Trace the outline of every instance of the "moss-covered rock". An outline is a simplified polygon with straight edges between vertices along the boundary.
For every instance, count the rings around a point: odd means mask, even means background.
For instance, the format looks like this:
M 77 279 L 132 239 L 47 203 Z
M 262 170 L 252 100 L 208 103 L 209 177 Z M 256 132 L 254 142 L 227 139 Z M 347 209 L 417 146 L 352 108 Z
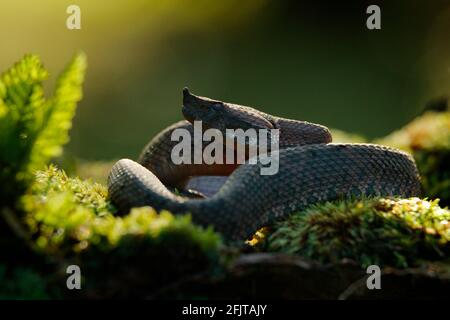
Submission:
M 46 101 L 42 84 L 48 74 L 36 56 L 27 56 L 0 76 L 0 216 L 0 249 L 2 256 L 0 267 L 0 298 L 27 298 L 44 299 L 50 297 L 165 297 L 221 297 L 216 276 L 221 276 L 225 297 L 235 297 L 238 291 L 242 297 L 254 297 L 255 287 L 278 298 L 289 291 L 287 298 L 320 295 L 333 298 L 361 273 L 361 267 L 373 263 L 403 268 L 419 265 L 422 260 L 441 260 L 449 256 L 449 211 L 439 207 L 437 202 L 417 199 L 370 199 L 321 204 L 296 214 L 275 226 L 272 233 L 267 229 L 261 229 L 249 244 L 262 250 L 287 252 L 291 255 L 269 253 L 244 255 L 233 261 L 240 252 L 240 248 L 223 249 L 220 236 L 210 228 L 206 229 L 192 224 L 189 215 L 175 216 L 168 212 L 157 212 L 149 207 L 135 208 L 127 215 L 118 218 L 115 207 L 108 201 L 106 188 L 100 184 L 69 177 L 52 166 L 34 175 L 36 169 L 42 169 L 53 157 L 62 155 L 62 145 L 68 141 L 68 131 L 81 91 L 86 64 L 83 54 L 76 56 L 59 78 L 54 96 Z M 407 150 L 414 155 L 423 178 L 424 193 L 429 197 L 442 199 L 442 203 L 450 203 L 449 184 L 450 117 L 448 113 L 428 112 L 402 129 L 377 142 Z M 103 182 L 112 163 L 82 163 L 77 170 L 79 175 Z M 81 269 L 83 291 L 73 292 L 65 288 L 68 264 L 77 264 Z M 363 137 L 332 129 L 335 142 L 366 142 Z M 316 285 L 316 279 L 337 280 L 331 291 Z M 189 283 L 202 290 L 182 295 L 179 287 Z M 344 257 L 357 261 L 356 272 L 353 264 L 350 269 L 339 264 Z M 349 276 L 341 280 L 342 270 L 347 270 Z M 332 262 L 331 269 L 323 266 L 323 262 Z M 448 286 L 440 277 L 439 283 Z M 310 263 L 304 257 L 316 260 Z M 329 271 L 336 266 L 338 271 Z
M 436 112 L 430 111 L 416 118 L 401 129 L 395 131 L 383 138 L 375 140 L 374 142 L 398 148 L 409 152 L 413 152 L 417 150 L 430 149 L 446 149 L 450 148 L 450 112 Z
M 59 258 L 63 265 L 78 264 L 87 283 L 85 294 L 94 297 L 144 296 L 161 286 L 193 273 L 202 272 L 213 269 L 219 265 L 219 250 L 221 246 L 221 238 L 210 228 L 204 229 L 191 223 L 190 215 L 175 216 L 168 212 L 157 212 L 149 207 L 135 208 L 128 215 L 121 217 L 114 216 L 114 208 L 107 199 L 105 187 L 91 182 L 69 177 L 54 167 L 50 167 L 46 170 L 38 172 L 29 193 L 22 198 L 22 208 L 26 212 L 25 221 L 36 249 L 46 255 Z
M 430 111 L 417 118 L 403 128 L 381 139 L 374 142 L 386 145 L 396 147 L 411 153 L 415 159 L 422 178 L 422 183 L 424 195 L 432 199 L 441 198 L 441 205 L 446 206 L 450 205 L 450 112 L 434 112 Z
M 448 257 L 450 250 L 450 211 L 439 206 L 437 201 L 427 201 L 416 198 L 404 199 L 373 199 L 343 201 L 318 205 L 312 207 L 303 212 L 292 214 L 288 219 L 277 224 L 273 232 L 263 243 L 266 250 L 301 255 L 323 263 L 337 263 L 343 259 L 352 259 L 364 267 L 373 264 L 403 268 L 418 265 L 421 260 L 439 260 Z

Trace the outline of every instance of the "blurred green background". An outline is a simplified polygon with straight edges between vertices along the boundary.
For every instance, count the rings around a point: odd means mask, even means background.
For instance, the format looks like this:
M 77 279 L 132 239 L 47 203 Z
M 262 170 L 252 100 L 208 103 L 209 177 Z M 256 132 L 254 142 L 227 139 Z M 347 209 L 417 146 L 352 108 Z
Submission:
M 88 160 L 106 160 L 124 157 L 135 158 L 149 139 L 169 124 L 181 119 L 181 90 L 186 85 L 196 94 L 255 107 L 280 116 L 310 121 L 365 135 L 370 138 L 382 136 L 411 120 L 423 108 L 426 101 L 447 94 L 450 89 L 450 1 L 316 1 L 222 0 L 153 0 L 112 1 L 100 0 L 0 0 L 0 70 L 4 70 L 26 53 L 38 53 L 53 76 L 48 89 L 52 88 L 55 77 L 78 49 L 86 52 L 89 60 L 88 74 L 84 88 L 85 94 L 76 116 L 67 153 Z M 382 30 L 371 31 L 366 28 L 366 9 L 369 4 L 379 4 L 382 12 Z M 68 30 L 65 25 L 68 15 L 65 10 L 72 3 L 81 7 L 82 30 Z

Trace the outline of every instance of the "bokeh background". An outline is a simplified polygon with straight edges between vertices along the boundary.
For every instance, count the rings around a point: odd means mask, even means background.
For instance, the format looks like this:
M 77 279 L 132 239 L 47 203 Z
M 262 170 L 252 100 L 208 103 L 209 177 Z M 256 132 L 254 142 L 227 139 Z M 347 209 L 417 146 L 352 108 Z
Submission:
M 51 93 L 55 78 L 76 51 L 82 50 L 88 55 L 89 67 L 84 89 L 84 98 L 79 107 L 71 134 L 72 140 L 66 149 L 68 155 L 88 160 L 109 160 L 124 157 L 135 158 L 149 139 L 169 124 L 181 119 L 181 90 L 186 85 L 196 94 L 255 107 L 280 116 L 311 121 L 374 138 L 382 136 L 405 124 L 421 111 L 428 100 L 447 94 L 450 89 L 450 0 L 364 1 L 174 0 L 132 0 L 128 1 L 84 0 L 0 0 L 0 70 L 4 70 L 26 53 L 38 53 L 53 76 L 47 88 Z M 382 14 L 382 30 L 371 31 L 366 28 L 366 9 L 369 4 L 379 4 Z M 65 25 L 68 15 L 65 10 L 72 3 L 81 7 L 82 30 L 68 30 Z

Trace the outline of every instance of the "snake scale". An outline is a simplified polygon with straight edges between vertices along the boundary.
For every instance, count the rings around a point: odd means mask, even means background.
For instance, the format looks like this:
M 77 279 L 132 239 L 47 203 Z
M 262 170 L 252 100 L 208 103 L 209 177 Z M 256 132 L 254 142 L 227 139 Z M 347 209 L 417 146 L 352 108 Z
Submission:
M 259 228 L 316 203 L 352 197 L 375 196 L 398 196 L 407 197 L 420 195 L 419 175 L 414 161 L 409 154 L 384 146 L 371 144 L 331 144 L 331 133 L 326 127 L 308 122 L 286 119 L 267 114 L 253 108 L 232 104 L 194 95 L 184 88 L 182 111 L 186 120 L 178 122 L 159 133 L 144 149 L 138 161 L 121 159 L 113 167 L 108 178 L 108 187 L 111 200 L 123 213 L 134 207 L 151 206 L 158 210 L 166 209 L 174 213 L 190 213 L 194 222 L 204 226 L 212 226 L 230 240 L 247 239 Z M 261 164 L 189 164 L 176 165 L 171 161 L 170 154 L 175 144 L 170 138 L 174 129 L 183 128 L 193 134 L 192 122 L 200 119 L 206 128 L 216 128 L 223 132 L 227 128 L 256 128 L 279 129 L 279 149 L 278 153 L 279 171 L 273 175 L 260 175 Z M 190 177 L 223 176 L 228 177 L 216 192 L 205 198 L 191 197 L 173 192 L 174 188 L 186 188 Z

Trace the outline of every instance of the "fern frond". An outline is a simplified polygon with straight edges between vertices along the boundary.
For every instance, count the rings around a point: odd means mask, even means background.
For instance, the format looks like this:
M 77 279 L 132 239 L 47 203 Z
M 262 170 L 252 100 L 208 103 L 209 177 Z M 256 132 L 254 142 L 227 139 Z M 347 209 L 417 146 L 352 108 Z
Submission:
M 62 153 L 62 145 L 68 142 L 69 138 L 68 134 L 75 111 L 77 102 L 81 99 L 82 93 L 81 88 L 86 67 L 86 57 L 82 54 L 78 54 L 70 63 L 58 79 L 54 96 L 48 100 L 45 99 L 42 83 L 49 76 L 37 56 L 27 55 L 12 67 L 0 76 L 0 204 L 14 204 L 14 199 L 21 195 L 36 169 L 42 169 L 50 159 Z
M 7 71 L 2 74 L 0 78 L 0 147 L 2 151 L 0 155 L 0 162 L 8 162 L 18 164 L 20 159 L 24 157 L 29 151 L 30 138 L 36 130 L 40 119 L 40 111 L 45 102 L 42 87 L 42 81 L 48 77 L 48 72 L 45 70 L 38 57 L 34 55 L 27 55 Z
M 78 54 L 66 68 L 58 79 L 54 96 L 48 101 L 40 130 L 31 152 L 31 158 L 29 164 L 29 170 L 31 171 L 42 168 L 52 157 L 59 156 L 62 152 L 62 146 L 69 141 L 69 131 L 72 125 L 72 120 L 76 110 L 77 102 L 81 100 L 82 96 L 82 85 L 86 68 L 86 58 L 84 54 Z

